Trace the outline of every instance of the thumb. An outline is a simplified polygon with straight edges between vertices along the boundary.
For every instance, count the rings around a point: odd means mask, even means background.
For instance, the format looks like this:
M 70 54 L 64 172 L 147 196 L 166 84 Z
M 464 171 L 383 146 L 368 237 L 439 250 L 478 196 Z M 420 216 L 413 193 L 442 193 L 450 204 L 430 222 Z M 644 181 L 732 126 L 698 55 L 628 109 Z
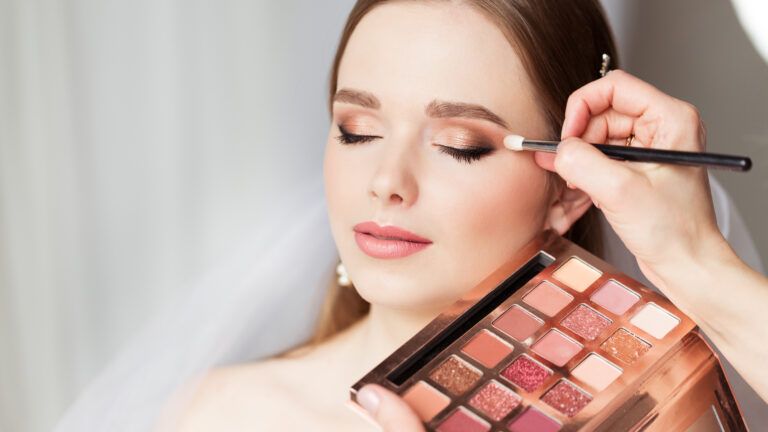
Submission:
M 394 393 L 376 384 L 370 384 L 361 388 L 357 394 L 357 401 L 374 419 L 382 428 L 386 432 L 424 432 L 425 430 L 419 418 L 407 404 L 407 403 Z
M 643 176 L 628 167 L 622 162 L 610 159 L 593 146 L 578 138 L 573 137 L 565 140 L 559 144 L 554 162 L 554 167 L 557 173 L 570 184 L 588 194 L 593 201 L 602 209 L 609 212 L 621 212 L 634 201 L 627 199 L 629 192 L 637 196 L 637 189 L 645 183 Z

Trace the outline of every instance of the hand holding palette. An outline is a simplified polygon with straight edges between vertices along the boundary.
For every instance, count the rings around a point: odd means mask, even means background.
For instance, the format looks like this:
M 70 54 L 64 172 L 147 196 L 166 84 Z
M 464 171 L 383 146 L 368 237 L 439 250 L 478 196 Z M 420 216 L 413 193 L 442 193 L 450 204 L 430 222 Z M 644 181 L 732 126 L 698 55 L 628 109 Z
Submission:
M 375 382 L 399 394 L 421 418 L 428 430 L 443 432 L 470 431 L 551 432 L 581 430 L 610 431 L 620 430 L 669 431 L 742 431 L 746 428 L 716 356 L 696 332 L 694 323 L 664 297 L 648 289 L 577 246 L 551 232 L 545 232 L 408 341 L 350 389 L 353 402 L 360 387 Z

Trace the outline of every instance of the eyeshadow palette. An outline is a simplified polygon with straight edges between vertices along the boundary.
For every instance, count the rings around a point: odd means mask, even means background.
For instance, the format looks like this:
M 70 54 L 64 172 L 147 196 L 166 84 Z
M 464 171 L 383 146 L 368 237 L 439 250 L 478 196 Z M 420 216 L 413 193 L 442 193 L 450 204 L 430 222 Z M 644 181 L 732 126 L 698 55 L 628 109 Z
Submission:
M 546 232 L 439 316 L 351 388 L 353 402 L 359 388 L 368 383 L 377 383 L 401 395 L 422 420 L 427 429 L 441 432 L 462 431 L 509 431 L 518 432 L 584 430 L 597 430 L 606 425 L 613 412 L 632 398 L 640 384 L 650 379 L 663 363 L 685 347 L 694 346 L 698 341 L 682 343 L 695 327 L 694 323 L 665 298 L 552 232 Z

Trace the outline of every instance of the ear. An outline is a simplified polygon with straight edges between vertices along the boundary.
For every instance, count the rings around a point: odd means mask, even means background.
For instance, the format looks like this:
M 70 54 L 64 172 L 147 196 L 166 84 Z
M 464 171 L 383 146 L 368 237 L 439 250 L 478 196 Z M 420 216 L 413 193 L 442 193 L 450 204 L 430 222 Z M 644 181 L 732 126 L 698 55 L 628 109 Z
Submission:
M 545 228 L 549 229 L 553 229 L 561 235 L 564 235 L 579 218 L 585 214 L 592 205 L 592 201 L 588 195 L 581 190 L 567 187 L 564 182 L 557 182 L 553 196 L 553 200 L 550 206 L 545 223 Z

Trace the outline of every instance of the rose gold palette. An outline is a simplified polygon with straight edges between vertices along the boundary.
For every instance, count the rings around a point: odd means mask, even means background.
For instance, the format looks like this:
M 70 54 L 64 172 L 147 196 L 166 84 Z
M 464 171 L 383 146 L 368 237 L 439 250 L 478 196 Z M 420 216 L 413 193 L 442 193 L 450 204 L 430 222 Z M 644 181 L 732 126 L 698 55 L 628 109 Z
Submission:
M 553 232 L 545 232 L 413 337 L 352 387 L 352 402 L 364 384 L 377 383 L 399 394 L 421 419 L 428 430 L 441 432 L 474 431 L 548 432 L 582 430 L 711 430 L 688 428 L 700 424 L 712 430 L 747 430 L 716 357 L 695 331 L 695 324 L 668 300 Z M 672 406 L 688 413 L 672 415 L 664 408 Z M 696 394 L 696 402 L 685 396 Z

